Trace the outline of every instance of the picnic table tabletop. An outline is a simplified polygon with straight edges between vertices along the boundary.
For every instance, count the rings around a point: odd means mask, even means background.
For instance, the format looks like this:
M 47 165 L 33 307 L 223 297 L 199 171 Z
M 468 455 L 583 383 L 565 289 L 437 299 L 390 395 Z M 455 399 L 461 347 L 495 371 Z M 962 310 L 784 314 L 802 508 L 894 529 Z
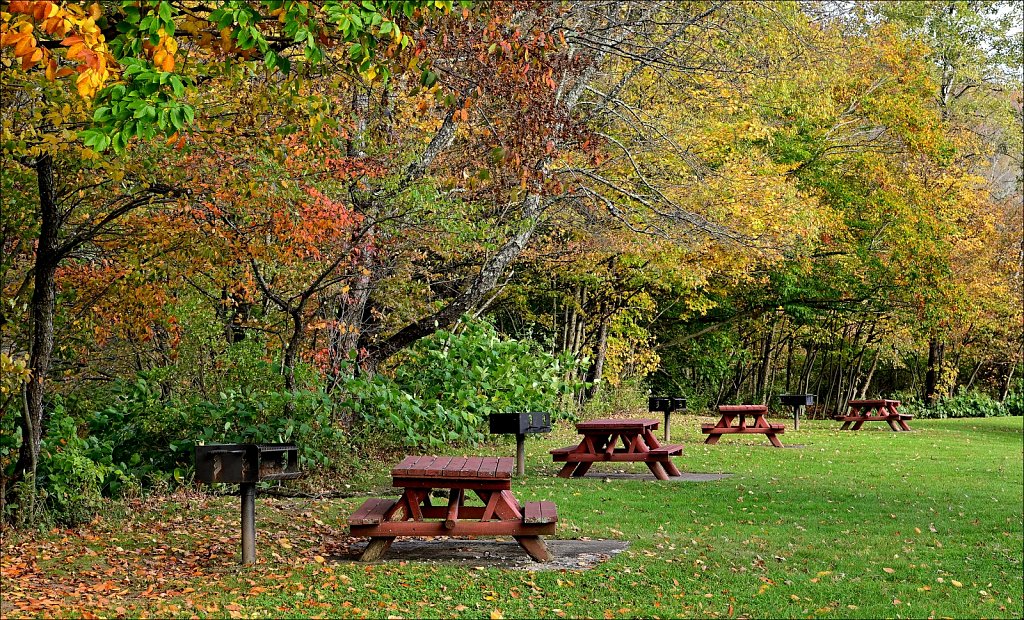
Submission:
M 660 423 L 659 420 L 646 418 L 634 419 L 625 419 L 605 418 L 592 420 L 576 423 L 576 430 L 582 433 L 588 431 L 598 431 L 635 430 L 656 429 Z
M 510 479 L 514 466 L 514 459 L 510 457 L 462 457 L 408 456 L 392 469 L 392 477 L 397 478 L 435 478 L 490 479 Z

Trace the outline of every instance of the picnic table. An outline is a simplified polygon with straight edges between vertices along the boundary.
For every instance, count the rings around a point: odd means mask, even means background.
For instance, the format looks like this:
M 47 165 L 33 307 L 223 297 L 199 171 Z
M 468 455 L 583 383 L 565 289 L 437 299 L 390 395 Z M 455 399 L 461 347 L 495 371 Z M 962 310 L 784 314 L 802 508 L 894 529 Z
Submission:
M 770 424 L 765 417 L 767 413 L 767 405 L 719 405 L 720 420 L 715 424 L 702 424 L 702 433 L 707 434 L 706 444 L 717 444 L 723 434 L 764 434 L 775 447 L 784 447 L 776 436 L 785 432 L 784 424 Z M 738 424 L 732 424 L 738 415 Z M 751 423 L 746 422 L 748 415 L 751 419 Z
M 899 413 L 898 408 L 901 402 L 897 400 L 883 399 L 876 400 L 852 400 L 848 401 L 849 410 L 847 414 L 834 416 L 834 420 L 844 421 L 840 430 L 860 430 L 865 422 L 874 421 L 885 421 L 893 431 L 899 432 L 911 430 L 905 421 L 913 419 L 912 415 Z
M 681 454 L 683 445 L 661 445 L 652 432 L 657 429 L 659 422 L 654 419 L 597 419 L 576 424 L 576 430 L 583 436 L 579 444 L 551 450 L 554 462 L 566 462 L 558 476 L 563 478 L 584 476 L 594 462 L 644 462 L 658 480 L 668 480 L 670 476 L 678 476 L 682 474 L 671 461 L 671 456 Z
M 520 504 L 510 490 L 514 459 L 510 457 L 458 457 L 408 456 L 392 469 L 393 487 L 403 489 L 399 500 L 376 498 L 368 499 L 348 519 L 352 536 L 372 539 L 359 560 L 370 561 L 382 556 L 398 536 L 512 536 L 535 561 L 548 561 L 551 557 L 541 536 L 555 533 L 557 515 L 555 503 L 545 501 Z M 432 504 L 431 494 L 436 490 L 447 491 L 447 505 Z M 466 505 L 467 491 L 481 499 L 482 506 Z

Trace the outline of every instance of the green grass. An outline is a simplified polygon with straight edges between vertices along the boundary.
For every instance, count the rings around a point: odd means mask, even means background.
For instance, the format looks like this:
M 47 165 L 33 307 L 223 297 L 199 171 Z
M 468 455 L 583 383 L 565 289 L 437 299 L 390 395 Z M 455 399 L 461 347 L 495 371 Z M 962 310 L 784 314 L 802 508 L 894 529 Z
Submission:
M 799 447 L 773 450 L 762 437 L 725 437 L 717 446 L 702 445 L 696 416 L 675 419 L 673 440 L 687 446 L 676 464 L 685 472 L 728 472 L 734 476 L 717 482 L 665 483 L 597 478 L 562 480 L 546 450 L 574 442 L 571 428 L 559 428 L 550 436 L 528 442 L 527 477 L 513 484 L 520 501 L 549 497 L 559 505 L 559 538 L 612 538 L 632 541 L 628 550 L 588 571 L 535 572 L 391 562 L 371 566 L 333 560 L 349 543 L 342 523 L 362 499 L 309 500 L 261 498 L 258 518 L 260 563 L 253 569 L 237 568 L 237 498 L 180 495 L 124 506 L 82 530 L 33 536 L 9 534 L 4 543 L 5 591 L 2 615 L 102 615 L 402 617 L 489 617 L 495 610 L 505 617 L 926 617 L 1022 617 L 1024 430 L 1021 418 L 914 420 L 915 433 L 894 433 L 879 423 L 857 432 L 840 432 L 833 421 L 806 421 L 780 438 Z M 29 586 L 66 595 L 61 605 L 42 603 L 28 594 Z M 647 472 L 642 464 L 595 464 L 591 473 L 621 469 Z M 472 450 L 480 454 L 512 454 L 511 442 Z M 388 463 L 367 480 L 383 480 Z M 97 591 L 107 580 L 115 585 Z

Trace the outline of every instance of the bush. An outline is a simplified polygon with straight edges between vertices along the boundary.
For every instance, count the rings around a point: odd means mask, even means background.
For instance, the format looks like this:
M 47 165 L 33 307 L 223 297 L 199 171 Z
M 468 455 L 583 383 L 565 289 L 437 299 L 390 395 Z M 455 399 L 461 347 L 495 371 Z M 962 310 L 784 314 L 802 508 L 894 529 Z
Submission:
M 372 379 L 358 378 L 349 380 L 344 386 L 349 398 L 343 404 L 368 426 L 398 437 L 401 443 L 408 446 L 436 446 L 458 443 L 474 444 L 482 439 L 489 413 L 518 411 L 549 411 L 554 420 L 566 413 L 560 405 L 582 384 L 565 379 L 575 375 L 577 363 L 570 355 L 554 356 L 542 350 L 537 343 L 500 337 L 489 323 L 468 320 L 462 333 L 440 331 L 418 342 L 402 358 L 390 378 L 378 375 Z
M 123 385 L 113 404 L 88 415 L 90 438 L 98 444 L 110 444 L 113 460 L 142 481 L 173 477 L 181 482 L 193 465 L 193 448 L 198 443 L 260 443 L 295 442 L 300 451 L 300 466 L 330 466 L 329 454 L 338 446 L 345 445 L 344 434 L 331 420 L 331 402 L 328 396 L 317 391 L 277 392 L 254 392 L 246 390 L 224 390 L 211 399 L 189 401 L 162 398 L 157 384 L 140 375 L 133 384 Z M 289 418 L 282 415 L 290 405 L 293 413 Z
M 1010 393 L 1005 402 L 1001 403 L 985 393 L 972 390 L 968 392 L 961 392 L 954 396 L 942 399 L 930 407 L 915 399 L 905 400 L 901 406 L 901 410 L 921 418 L 964 418 L 997 417 L 1016 415 L 1024 415 L 1024 393 L 1015 391 Z
M 42 492 L 42 498 L 51 517 L 60 523 L 72 526 L 90 520 L 100 506 L 104 489 L 122 485 L 130 480 L 120 467 L 114 464 L 110 453 L 105 451 L 106 445 L 80 437 L 77 423 L 64 409 L 63 404 L 57 403 L 50 421 L 49 432 L 42 442 L 38 470 L 38 485 Z

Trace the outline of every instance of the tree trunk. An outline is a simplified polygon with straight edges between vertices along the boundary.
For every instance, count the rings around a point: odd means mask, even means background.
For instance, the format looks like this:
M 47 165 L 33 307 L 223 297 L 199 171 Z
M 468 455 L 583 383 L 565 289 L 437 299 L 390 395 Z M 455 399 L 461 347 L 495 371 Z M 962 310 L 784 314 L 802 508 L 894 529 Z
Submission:
M 944 344 L 933 337 L 929 341 L 929 350 L 923 398 L 924 402 L 928 406 L 935 404 L 937 397 L 937 392 L 939 377 L 943 361 L 944 351 Z
M 60 215 L 57 207 L 53 175 L 53 163 L 50 155 L 43 155 L 35 163 L 39 195 L 39 210 L 40 230 L 34 270 L 34 288 L 31 300 L 31 331 L 32 335 L 29 365 L 31 376 L 25 387 L 26 402 L 20 420 L 23 439 L 12 480 L 29 480 L 34 487 L 42 439 L 45 435 L 44 396 L 54 343 L 54 317 L 56 301 L 56 271 L 59 261 L 58 237 L 60 226 Z
M 771 362 L 771 355 L 776 326 L 776 322 L 773 319 L 772 324 L 765 337 L 763 345 L 761 358 L 757 373 L 756 382 L 754 388 L 754 401 L 758 401 L 762 404 L 766 404 L 766 388 L 769 366 Z
M 876 351 L 872 364 L 859 392 L 858 399 L 865 399 L 871 384 L 873 377 L 878 365 L 878 361 L 880 356 L 878 352 Z
M 595 358 L 594 363 L 590 371 L 590 376 L 588 381 L 591 386 L 587 388 L 586 399 L 591 400 L 598 394 L 603 373 L 603 367 L 607 350 L 607 339 L 609 318 L 603 317 L 599 326 L 598 341 L 595 350 Z

